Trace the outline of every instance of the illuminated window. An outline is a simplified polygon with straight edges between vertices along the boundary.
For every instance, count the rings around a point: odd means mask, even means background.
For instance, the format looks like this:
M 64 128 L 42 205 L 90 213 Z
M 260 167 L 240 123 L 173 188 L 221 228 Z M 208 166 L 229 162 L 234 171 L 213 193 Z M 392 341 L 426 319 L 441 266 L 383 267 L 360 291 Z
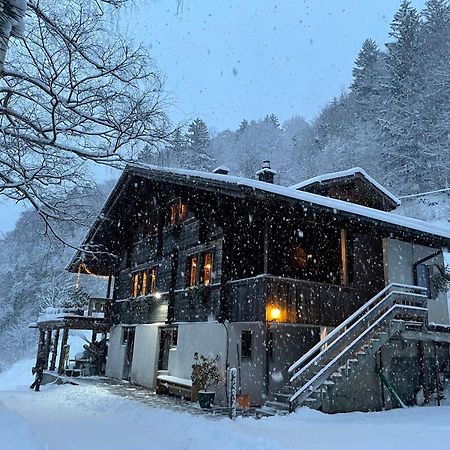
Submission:
M 156 267 L 135 273 L 132 278 L 132 297 L 144 296 L 148 294 L 154 294 L 156 291 L 157 269 Z
M 188 287 L 192 287 L 197 285 L 198 284 L 197 275 L 198 257 L 196 256 L 190 256 L 188 262 L 188 276 L 189 274 L 188 281 Z
M 168 225 L 172 225 L 183 222 L 187 219 L 187 204 L 182 203 L 181 199 L 177 199 L 177 200 L 173 202 L 169 205 L 168 216 Z
M 141 295 L 145 296 L 147 293 L 147 273 L 145 270 L 142 274 L 142 280 Z
M 209 252 L 204 255 L 203 277 L 203 284 L 205 285 L 209 285 L 211 284 L 212 264 L 212 254 L 213 253 Z
M 148 289 L 149 293 L 154 294 L 156 291 L 157 270 L 156 268 L 155 268 L 153 268 L 149 270 L 149 276 L 148 274 L 149 282 Z
M 187 287 L 191 287 L 199 285 L 203 285 L 207 286 L 212 284 L 213 257 L 213 253 L 210 251 L 201 254 L 197 254 L 189 256 L 187 262 L 186 285 Z
M 139 273 L 137 273 L 133 275 L 132 280 L 132 291 L 133 297 L 137 297 L 139 294 Z

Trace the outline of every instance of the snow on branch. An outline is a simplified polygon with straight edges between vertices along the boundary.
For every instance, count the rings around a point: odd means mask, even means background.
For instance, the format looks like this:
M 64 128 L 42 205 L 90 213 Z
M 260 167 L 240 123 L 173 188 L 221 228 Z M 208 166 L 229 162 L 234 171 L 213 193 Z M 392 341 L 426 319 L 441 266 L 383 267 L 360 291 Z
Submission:
M 75 220 L 61 199 L 75 186 L 88 186 L 91 182 L 87 174 L 90 162 L 121 168 L 128 162 L 133 161 L 143 148 L 156 148 L 169 137 L 169 123 L 165 113 L 166 101 L 163 89 L 163 79 L 146 50 L 142 47 L 133 45 L 127 38 L 114 31 L 110 8 L 120 7 L 127 0 L 70 0 L 66 2 L 38 1 L 29 0 L 26 19 L 27 27 L 19 39 L 11 41 L 5 66 L 0 71 L 0 194 L 16 201 L 28 201 L 48 224 L 50 232 L 52 220 Z M 5 21 L 3 9 L 0 15 L 0 34 Z M 9 0 L 11 4 L 21 5 L 20 0 Z M 0 4 L 4 6 L 7 0 L 0 0 Z

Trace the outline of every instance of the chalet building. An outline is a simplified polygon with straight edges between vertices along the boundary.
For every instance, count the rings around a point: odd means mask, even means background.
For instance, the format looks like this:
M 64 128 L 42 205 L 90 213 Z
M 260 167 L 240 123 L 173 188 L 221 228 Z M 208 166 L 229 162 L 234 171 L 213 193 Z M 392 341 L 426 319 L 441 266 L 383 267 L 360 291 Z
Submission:
M 110 333 L 105 375 L 148 387 L 183 392 L 189 392 L 194 352 L 208 356 L 219 355 L 224 374 L 227 368 L 238 367 L 239 394 L 249 396 L 251 404 L 291 410 L 304 404 L 327 412 L 382 409 L 415 402 L 418 390 L 424 392 L 425 399 L 431 399 L 448 367 L 450 334 L 447 296 L 437 291 L 433 282 L 443 264 L 443 254 L 450 245 L 450 232 L 392 212 L 401 202 L 360 168 L 321 176 L 290 187 L 274 185 L 275 172 L 266 161 L 254 180 L 232 176 L 224 166 L 211 173 L 149 166 L 127 166 L 84 241 L 82 247 L 90 251 L 76 253 L 69 266 L 69 271 L 110 277 L 104 320 L 95 319 L 92 328 Z M 42 346 L 51 341 L 46 320 L 40 322 Z M 218 402 L 225 401 L 225 385 L 218 388 Z

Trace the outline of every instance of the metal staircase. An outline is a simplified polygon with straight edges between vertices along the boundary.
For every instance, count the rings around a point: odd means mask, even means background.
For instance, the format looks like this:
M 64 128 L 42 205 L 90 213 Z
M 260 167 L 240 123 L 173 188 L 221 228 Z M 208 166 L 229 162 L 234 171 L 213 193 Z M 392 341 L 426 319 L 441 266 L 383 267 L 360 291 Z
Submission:
M 360 366 L 371 359 L 382 346 L 393 336 L 407 329 L 420 329 L 426 327 L 427 315 L 427 288 L 394 283 L 387 286 L 349 317 L 293 364 L 289 367 L 290 380 L 288 385 L 275 395 L 274 401 L 267 401 L 265 406 L 280 412 L 289 412 L 294 411 L 296 407 L 303 405 L 316 409 L 320 408 L 325 397 L 332 396 L 333 390 L 341 383 L 345 383 L 350 375 Z

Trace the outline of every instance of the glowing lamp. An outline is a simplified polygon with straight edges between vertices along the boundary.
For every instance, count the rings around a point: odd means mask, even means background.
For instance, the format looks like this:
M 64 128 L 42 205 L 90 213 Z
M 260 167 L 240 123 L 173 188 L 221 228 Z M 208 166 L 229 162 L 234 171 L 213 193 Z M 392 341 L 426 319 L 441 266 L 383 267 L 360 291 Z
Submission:
M 280 320 L 281 316 L 281 311 L 280 309 L 276 307 L 273 307 L 269 309 L 269 315 L 268 313 L 269 319 L 270 320 L 275 321 Z
M 161 299 L 162 295 L 160 292 L 156 292 L 153 294 L 155 299 Z

